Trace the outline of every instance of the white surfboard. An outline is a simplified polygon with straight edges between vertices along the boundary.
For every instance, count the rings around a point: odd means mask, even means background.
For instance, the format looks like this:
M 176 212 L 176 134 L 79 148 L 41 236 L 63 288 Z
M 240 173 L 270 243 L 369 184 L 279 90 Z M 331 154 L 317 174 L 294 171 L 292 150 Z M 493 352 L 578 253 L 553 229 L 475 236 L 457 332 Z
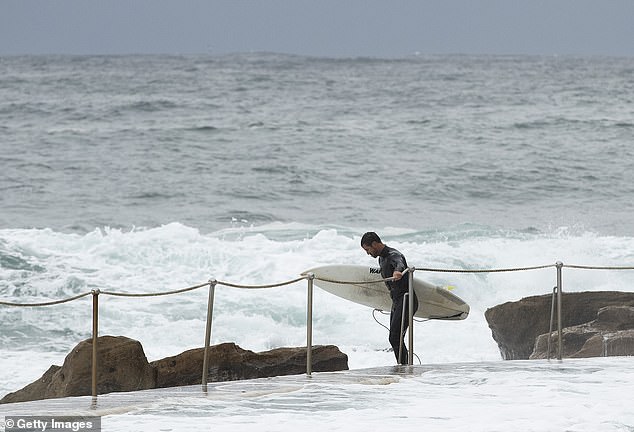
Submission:
M 382 279 L 379 268 L 357 265 L 327 265 L 308 270 L 302 274 L 312 273 L 315 275 L 314 284 L 324 290 L 345 299 L 367 306 L 389 312 L 392 304 L 388 289 Z M 414 317 L 444 320 L 464 320 L 468 315 L 471 308 L 460 298 L 446 289 L 414 278 L 414 290 L 420 304 Z M 408 277 L 407 273 L 402 277 Z

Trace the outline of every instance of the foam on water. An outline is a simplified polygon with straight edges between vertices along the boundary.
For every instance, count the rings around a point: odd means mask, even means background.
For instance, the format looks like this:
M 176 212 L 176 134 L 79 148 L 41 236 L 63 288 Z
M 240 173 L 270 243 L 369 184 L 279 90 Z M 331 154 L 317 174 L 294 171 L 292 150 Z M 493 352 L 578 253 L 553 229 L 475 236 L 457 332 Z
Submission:
M 313 266 L 342 263 L 375 265 L 375 261 L 365 255 L 359 246 L 360 231 L 350 228 L 277 223 L 258 227 L 238 227 L 205 234 L 178 222 L 151 229 L 98 229 L 84 235 L 63 233 L 47 229 L 14 229 L 1 231 L 0 255 L 15 265 L 1 267 L 0 288 L 3 300 L 26 303 L 69 297 L 92 290 L 153 293 L 200 284 L 212 278 L 232 283 L 256 285 L 289 281 Z M 440 231 L 419 232 L 386 228 L 383 240 L 405 253 L 410 264 L 419 267 L 467 269 L 520 267 L 553 264 L 559 260 L 569 264 L 622 265 L 633 262 L 634 248 L 632 239 L 559 229 L 549 233 L 501 231 L 485 227 L 463 226 Z M 453 291 L 472 306 L 468 320 L 455 322 L 427 322 L 415 325 L 415 350 L 424 364 L 434 363 L 495 360 L 501 358 L 482 314 L 490 306 L 529 295 L 549 293 L 555 283 L 555 268 L 522 272 L 478 274 L 416 272 L 418 277 L 440 285 L 454 285 Z M 0 308 L 1 345 L 6 354 L 0 362 L 0 369 L 11 375 L 0 380 L 0 393 L 6 393 L 37 378 L 51 363 L 51 356 L 60 359 L 81 340 L 91 336 L 91 303 L 89 297 L 67 304 L 42 308 Z M 282 346 L 300 346 L 306 343 L 306 283 L 302 281 L 281 288 L 244 290 L 220 286 L 216 291 L 212 343 L 233 341 L 247 349 L 260 351 Z M 203 345 L 208 290 L 204 288 L 187 293 L 155 298 L 118 298 L 100 295 L 100 334 L 126 335 L 141 341 L 150 361 Z M 374 322 L 370 308 L 350 303 L 316 288 L 314 300 L 314 344 L 336 344 L 349 355 L 351 368 L 380 366 L 393 363 L 385 329 Z M 564 269 L 564 290 L 634 290 L 634 272 L 598 271 Z M 34 359 L 29 368 L 15 371 L 12 365 L 21 355 Z M 387 317 L 377 313 L 377 319 L 387 325 Z
M 411 367 L 387 367 L 335 373 L 316 373 L 310 378 L 302 375 L 226 383 L 210 384 L 205 392 L 198 386 L 102 395 L 94 402 L 89 396 L 0 406 L 0 415 L 100 415 L 104 430 L 113 431 L 146 430 L 197 430 L 210 428 L 220 431 L 250 430 L 257 431 L 294 431 L 300 428 L 311 430 L 363 431 L 385 428 L 410 428 L 415 424 L 429 430 L 458 431 L 506 431 L 510 430 L 533 431 L 556 430 L 585 431 L 629 431 L 634 425 L 634 414 L 630 408 L 631 385 L 634 381 L 634 367 L 628 358 L 567 360 L 563 362 L 527 361 L 456 363 Z

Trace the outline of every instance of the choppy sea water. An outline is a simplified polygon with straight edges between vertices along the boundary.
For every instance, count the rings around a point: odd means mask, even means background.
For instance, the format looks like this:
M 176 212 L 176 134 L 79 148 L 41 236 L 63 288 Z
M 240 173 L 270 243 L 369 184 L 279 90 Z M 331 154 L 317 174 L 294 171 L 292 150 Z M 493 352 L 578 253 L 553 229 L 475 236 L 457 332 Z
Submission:
M 259 54 L 221 57 L 9 57 L 0 59 L 2 158 L 2 227 L 46 227 L 64 231 L 90 232 L 96 227 L 154 226 L 177 221 L 207 232 L 225 228 L 232 217 L 254 225 L 276 221 L 368 227 L 445 228 L 466 222 L 519 229 L 574 225 L 616 233 L 632 233 L 628 217 L 632 210 L 634 112 L 632 107 L 634 59 L 614 58 L 421 56 L 397 60 L 357 59 L 325 59 Z
M 321 59 L 265 54 L 216 57 L 4 57 L 0 66 L 0 302 L 38 302 L 73 296 L 94 289 L 131 292 L 156 292 L 194 285 L 212 278 L 248 285 L 285 281 L 316 265 L 343 263 L 373 265 L 357 243 L 364 230 L 375 230 L 417 267 L 473 269 L 541 265 L 554 263 L 632 266 L 634 257 L 632 221 L 634 109 L 634 58 L 421 56 L 396 60 L 364 59 Z M 420 401 L 401 412 L 398 404 L 388 406 L 386 418 L 354 407 L 344 413 L 354 419 L 372 418 L 385 426 L 401 415 L 440 429 L 438 421 L 413 414 L 434 401 L 431 390 L 469 394 L 491 409 L 504 407 L 505 426 L 528 428 L 530 414 L 514 415 L 527 400 L 495 397 L 517 390 L 510 376 L 522 376 L 525 367 L 547 393 L 560 391 L 548 383 L 552 370 L 502 363 L 483 316 L 485 308 L 524 296 L 549 292 L 555 283 L 555 269 L 525 272 L 492 274 L 416 273 L 432 283 L 455 286 L 454 292 L 471 304 L 471 316 L 464 322 L 431 322 L 416 324 L 415 347 L 423 365 L 457 364 L 455 378 L 443 377 L 432 387 L 428 372 L 387 387 L 415 393 Z M 52 363 L 61 364 L 66 353 L 92 331 L 90 298 L 46 308 L 0 308 L 0 394 L 8 393 L 38 378 Z M 252 351 L 305 343 L 306 285 L 301 282 L 289 286 L 253 292 L 221 287 L 217 289 L 212 342 L 233 341 Z M 199 291 L 151 299 L 124 299 L 102 296 L 100 303 L 100 332 L 140 339 L 150 361 L 203 344 L 207 292 Z M 314 343 L 334 343 L 349 355 L 352 369 L 392 365 L 386 331 L 375 322 L 370 310 L 315 290 Z M 579 421 L 572 414 L 562 419 L 550 409 L 536 430 L 632 430 L 634 422 L 616 395 L 602 393 L 596 423 Z M 606 359 L 575 362 L 572 393 L 594 393 L 594 382 L 624 392 L 633 381 L 625 359 Z M 255 430 L 230 407 L 210 401 L 190 403 L 177 400 L 150 413 L 141 423 L 192 413 L 203 418 L 211 405 L 219 412 L 214 424 Z M 634 272 L 564 270 L 564 290 L 633 290 Z M 245 402 L 255 415 L 272 413 L 280 426 L 297 424 L 296 414 L 310 422 L 311 403 L 292 400 L 298 411 L 264 398 L 264 404 Z M 448 416 L 451 427 L 468 427 L 467 411 L 477 417 L 480 430 L 497 430 L 468 398 L 461 398 Z M 343 392 L 344 398 L 381 398 L 385 387 L 352 386 Z M 509 375 L 484 391 L 473 386 L 469 369 L 486 362 L 477 380 Z M 108 419 L 116 430 L 133 429 L 140 418 L 113 414 Z M 574 397 L 559 399 L 571 414 L 581 399 Z M 587 367 L 605 371 L 588 378 Z

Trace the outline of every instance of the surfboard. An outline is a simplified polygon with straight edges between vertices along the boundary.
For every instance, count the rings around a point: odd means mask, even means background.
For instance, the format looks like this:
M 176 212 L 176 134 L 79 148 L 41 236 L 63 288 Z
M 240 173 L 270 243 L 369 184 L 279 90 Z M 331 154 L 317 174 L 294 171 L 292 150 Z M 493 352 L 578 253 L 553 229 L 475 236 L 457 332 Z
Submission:
M 369 267 L 358 265 L 327 265 L 306 270 L 303 274 L 311 273 L 315 275 L 314 284 L 325 291 L 350 301 L 384 311 L 390 311 L 392 303 L 388 289 L 382 279 L 379 268 Z M 414 282 L 414 290 L 420 304 L 414 317 L 443 320 L 462 320 L 468 317 L 470 309 L 467 303 L 445 288 L 428 283 L 415 277 Z M 407 273 L 402 277 L 408 277 Z

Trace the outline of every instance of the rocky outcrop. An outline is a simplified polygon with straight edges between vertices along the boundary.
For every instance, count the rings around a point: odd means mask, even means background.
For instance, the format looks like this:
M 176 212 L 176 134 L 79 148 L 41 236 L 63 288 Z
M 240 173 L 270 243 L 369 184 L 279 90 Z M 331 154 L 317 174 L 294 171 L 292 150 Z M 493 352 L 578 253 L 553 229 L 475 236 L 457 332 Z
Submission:
M 563 357 L 577 358 L 582 357 L 614 356 L 621 356 L 634 355 L 634 307 L 628 306 L 610 306 L 599 309 L 596 320 L 578 326 L 568 327 L 562 330 L 562 341 Z M 548 333 L 538 336 L 534 350 L 530 357 L 532 359 L 548 358 Z M 557 355 L 558 335 L 555 331 L 551 336 L 550 357 L 553 358 Z
M 103 336 L 98 339 L 98 369 L 97 380 L 100 393 L 140 390 L 154 388 L 156 381 L 156 373 L 153 367 L 149 365 L 141 344 L 135 340 L 124 337 Z M 92 371 L 92 338 L 79 343 L 66 357 L 62 366 L 51 366 L 40 379 L 15 392 L 5 396 L 0 403 L 8 403 L 71 396 L 91 395 Z
M 98 363 L 97 386 L 99 394 L 195 384 L 201 384 L 204 348 L 190 350 L 176 356 L 149 363 L 139 342 L 125 337 L 103 336 L 98 338 Z M 208 382 L 246 379 L 304 373 L 306 369 L 306 348 L 280 348 L 260 353 L 245 350 L 231 342 L 210 347 L 208 367 Z M 10 403 L 61 397 L 90 395 L 92 380 L 92 338 L 79 343 L 66 357 L 62 366 L 51 366 L 41 378 L 21 389 L 4 397 L 0 403 Z M 313 371 L 332 371 L 348 369 L 347 356 L 334 346 L 314 346 L 312 353 Z
M 260 353 L 245 350 L 232 343 L 224 343 L 210 348 L 208 367 L 208 382 L 237 380 L 286 375 L 300 374 L 306 372 L 306 348 L 280 348 Z M 152 366 L 156 368 L 157 374 L 157 387 L 166 387 L 197 384 L 201 383 L 204 352 L 204 347 L 187 351 L 175 356 L 152 362 Z M 348 370 L 347 356 L 339 351 L 336 346 L 314 346 L 312 353 L 312 362 L 313 372 L 325 371 Z
M 503 358 L 508 360 L 519 359 L 529 359 L 535 349 L 538 337 L 548 333 L 550 324 L 551 302 L 551 295 L 531 296 L 515 302 L 508 302 L 489 309 L 484 313 L 493 336 L 499 347 Z M 590 323 L 596 319 L 600 309 L 610 306 L 619 306 L 634 307 L 634 293 L 618 292 L 579 292 L 575 293 L 562 293 L 562 325 L 565 329 Z M 588 338 L 579 338 L 579 332 L 562 332 L 562 342 L 565 357 L 578 353 L 586 342 Z M 608 316 L 614 317 L 614 314 L 626 313 L 622 311 L 606 310 L 607 314 L 599 325 L 606 325 L 609 321 Z M 628 326 L 626 317 L 624 322 L 620 325 Z M 604 335 L 611 333 L 605 330 Z M 556 338 L 553 345 L 557 346 Z

